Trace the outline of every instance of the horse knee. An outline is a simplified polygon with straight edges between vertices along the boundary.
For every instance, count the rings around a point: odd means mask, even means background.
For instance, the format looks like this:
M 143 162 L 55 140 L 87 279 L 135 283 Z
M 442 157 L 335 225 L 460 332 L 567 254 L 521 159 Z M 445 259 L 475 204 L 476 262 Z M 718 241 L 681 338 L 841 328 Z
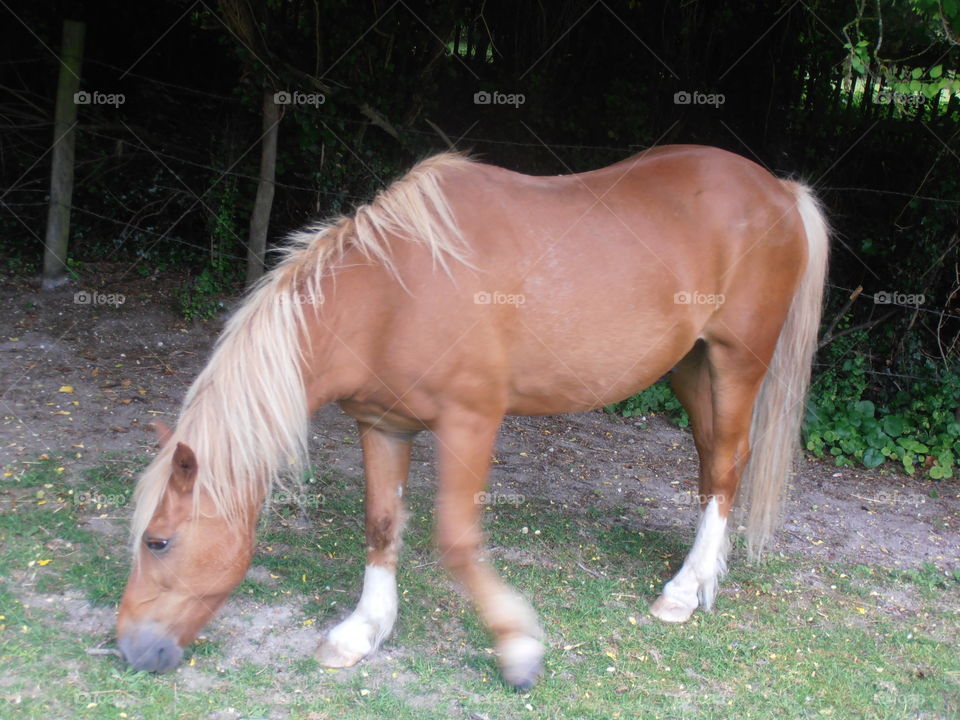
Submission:
M 437 536 L 437 544 L 442 564 L 449 570 L 456 572 L 476 562 L 478 557 L 481 538 L 474 532 L 457 532 L 445 531 L 441 529 Z

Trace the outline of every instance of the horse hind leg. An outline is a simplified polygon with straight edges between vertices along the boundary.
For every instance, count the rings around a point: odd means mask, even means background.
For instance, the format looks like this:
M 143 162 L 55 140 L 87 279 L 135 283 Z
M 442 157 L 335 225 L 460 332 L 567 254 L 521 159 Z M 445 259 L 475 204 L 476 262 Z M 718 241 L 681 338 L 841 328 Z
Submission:
M 344 620 L 330 630 L 317 651 L 317 661 L 328 667 L 349 667 L 376 651 L 392 630 L 397 615 L 398 601 L 395 576 L 402 528 L 405 514 L 402 500 L 410 462 L 411 438 L 387 434 L 361 422 L 359 426 L 363 451 L 366 485 L 365 511 L 366 561 L 362 594 L 356 609 Z
M 719 580 L 724 575 L 729 547 L 727 521 L 749 453 L 749 433 L 754 401 L 767 366 L 747 348 L 718 343 L 707 346 L 701 342 L 681 363 L 672 379 L 675 392 L 690 415 L 700 462 L 700 518 L 694 543 L 680 570 L 665 586 L 662 593 L 651 606 L 651 613 L 667 622 L 685 622 L 699 605 L 708 610 L 712 608 Z

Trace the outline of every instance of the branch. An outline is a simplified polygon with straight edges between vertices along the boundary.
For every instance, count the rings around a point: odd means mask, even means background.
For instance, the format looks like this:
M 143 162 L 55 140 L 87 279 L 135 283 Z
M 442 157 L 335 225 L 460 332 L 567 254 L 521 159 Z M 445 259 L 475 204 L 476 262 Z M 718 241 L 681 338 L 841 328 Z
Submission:
M 425 122 L 439 135 L 448 146 L 451 151 L 456 150 L 454 143 L 450 139 L 443 131 L 443 130 L 432 121 L 428 118 L 424 118 Z
M 868 329 L 880 324 L 894 315 L 896 311 L 891 311 L 874 320 L 870 320 L 865 322 L 845 329 L 833 335 L 824 337 L 818 345 L 818 350 L 823 348 L 827 345 L 839 338 L 862 329 Z
M 864 286 L 860 285 L 852 292 L 843 308 L 837 313 L 823 334 L 824 339 L 818 347 L 818 349 L 823 347 L 832 339 L 831 334 L 834 329 L 840 320 L 849 310 L 852 305 L 862 292 Z
M 335 95 L 342 101 L 353 106 L 373 124 L 381 129 L 395 139 L 399 140 L 399 133 L 395 126 L 386 119 L 381 113 L 364 101 L 355 98 L 343 87 L 335 87 L 318 79 L 296 68 L 288 63 L 284 63 L 284 68 L 287 73 L 303 82 L 307 85 L 323 93 L 328 98 Z

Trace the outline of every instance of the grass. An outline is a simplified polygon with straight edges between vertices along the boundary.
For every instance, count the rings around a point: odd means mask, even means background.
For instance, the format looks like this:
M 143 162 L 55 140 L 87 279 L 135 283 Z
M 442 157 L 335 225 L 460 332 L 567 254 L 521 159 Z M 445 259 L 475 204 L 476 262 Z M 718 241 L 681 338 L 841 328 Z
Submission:
M 234 638 L 211 627 L 208 640 L 187 650 L 187 668 L 163 677 L 128 671 L 115 657 L 88 655 L 86 649 L 112 640 L 109 630 L 85 627 L 56 599 L 71 592 L 108 617 L 126 581 L 125 537 L 93 530 L 90 519 L 124 515 L 130 510 L 96 500 L 125 500 L 141 459 L 117 457 L 77 479 L 54 457 L 0 479 L 0 718 L 399 718 L 917 718 L 955 718 L 960 710 L 960 658 L 955 645 L 960 627 L 960 574 L 946 575 L 932 566 L 907 571 L 852 564 L 827 564 L 798 557 L 775 557 L 756 567 L 735 558 L 713 614 L 698 613 L 684 626 L 653 622 L 645 609 L 687 552 L 683 538 L 631 529 L 610 514 L 533 501 L 492 507 L 486 515 L 494 562 L 503 575 L 535 603 L 549 637 L 544 677 L 533 691 L 519 695 L 501 684 L 488 637 L 465 599 L 453 590 L 431 546 L 432 510 L 427 495 L 411 492 L 411 520 L 400 572 L 401 606 L 397 630 L 380 656 L 351 670 L 327 671 L 305 651 L 263 666 L 250 659 L 227 662 Z M 309 509 L 307 530 L 295 507 L 276 506 L 260 534 L 255 564 L 268 571 L 238 587 L 234 606 L 293 604 L 296 616 L 278 634 L 322 627 L 341 615 L 356 599 L 362 573 L 361 484 L 357 478 L 330 476 L 317 480 L 323 503 Z

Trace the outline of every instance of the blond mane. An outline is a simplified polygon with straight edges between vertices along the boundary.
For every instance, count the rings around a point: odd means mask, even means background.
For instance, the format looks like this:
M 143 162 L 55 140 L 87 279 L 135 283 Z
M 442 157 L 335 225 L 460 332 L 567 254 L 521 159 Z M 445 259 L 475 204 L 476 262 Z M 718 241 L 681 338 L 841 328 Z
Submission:
M 467 264 L 466 244 L 440 185 L 446 171 L 469 166 L 473 161 L 461 154 L 445 153 L 425 159 L 349 217 L 342 217 L 292 233 L 280 264 L 260 280 L 228 322 L 206 366 L 188 390 L 173 435 L 141 476 L 134 495 L 135 507 L 131 523 L 131 539 L 135 550 L 167 487 L 176 442 L 184 442 L 194 450 L 198 464 L 197 488 L 208 493 L 218 513 L 234 526 L 245 520 L 247 508 L 268 496 L 277 477 L 299 475 L 307 465 L 308 400 L 305 393 L 301 367 L 303 356 L 301 341 L 306 321 L 303 298 L 322 299 L 321 281 L 332 271 L 331 265 L 353 247 L 370 261 L 382 264 L 402 283 L 393 262 L 391 243 L 401 240 L 425 246 L 434 263 L 449 272 L 449 260 Z M 195 513 L 200 492 L 194 492 Z

